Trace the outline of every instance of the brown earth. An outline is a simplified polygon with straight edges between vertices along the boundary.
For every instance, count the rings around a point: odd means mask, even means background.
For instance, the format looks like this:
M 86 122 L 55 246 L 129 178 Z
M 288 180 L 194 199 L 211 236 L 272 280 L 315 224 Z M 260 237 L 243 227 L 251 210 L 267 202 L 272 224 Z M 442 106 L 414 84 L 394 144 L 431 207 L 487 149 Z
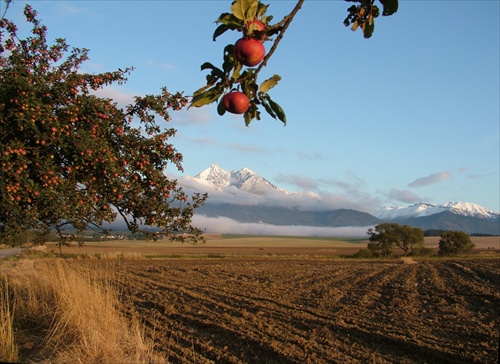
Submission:
M 144 322 L 147 335 L 154 339 L 157 349 L 173 363 L 496 363 L 498 355 L 500 306 L 500 259 L 409 260 L 369 261 L 286 258 L 277 259 L 270 258 L 136 259 L 74 261 L 76 265 L 96 265 L 115 271 L 116 281 L 127 314 L 137 316 Z

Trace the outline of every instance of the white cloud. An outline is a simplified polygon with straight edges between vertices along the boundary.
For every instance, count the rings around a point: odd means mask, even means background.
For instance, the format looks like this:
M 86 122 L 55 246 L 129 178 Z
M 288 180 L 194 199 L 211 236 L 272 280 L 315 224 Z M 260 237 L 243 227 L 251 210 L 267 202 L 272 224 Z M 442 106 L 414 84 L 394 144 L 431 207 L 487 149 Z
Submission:
M 388 194 L 388 197 L 394 200 L 395 200 L 406 203 L 413 203 L 417 202 L 422 201 L 421 197 L 408 190 L 401 190 L 393 188 Z
M 177 67 L 173 64 L 166 62 L 161 62 L 153 60 L 147 60 L 143 62 L 146 66 L 156 68 L 163 69 L 161 70 L 168 71 L 175 70 Z
M 297 193 L 292 193 L 288 194 L 278 191 L 271 190 L 264 195 L 258 195 L 247 192 L 234 187 L 227 188 L 223 191 L 216 190 L 208 184 L 201 183 L 187 176 L 179 177 L 179 184 L 184 187 L 187 192 L 199 192 L 203 193 L 208 192 L 209 196 L 208 203 L 219 204 L 228 204 L 273 206 L 315 211 L 343 209 L 350 209 L 372 213 L 380 208 L 380 201 L 371 195 L 364 193 L 354 198 L 345 194 L 320 191 L 304 191 Z
M 186 125 L 193 125 L 197 127 L 201 124 L 206 124 L 210 122 L 213 118 L 212 114 L 208 108 L 198 108 L 194 107 L 188 109 L 186 108 L 175 113 L 171 113 L 172 123 Z
M 326 159 L 325 155 L 322 154 L 318 152 L 309 152 L 307 153 L 301 151 L 297 152 L 298 159 L 309 161 L 315 161 L 313 162 L 321 161 Z
M 121 107 L 125 107 L 130 104 L 134 102 L 134 97 L 135 95 L 126 93 L 115 87 L 111 86 L 107 86 L 102 89 L 98 89 L 97 91 L 93 92 L 96 96 L 103 98 L 107 98 L 111 99 L 115 102 Z
M 60 2 L 58 5 L 58 9 L 61 14 L 66 16 L 71 15 L 76 15 L 87 12 L 90 9 L 83 7 L 78 7 L 68 2 Z
M 481 174 L 469 174 L 468 177 L 470 179 L 480 179 L 493 176 L 495 176 L 498 174 L 495 172 L 489 172 L 491 173 Z
M 450 179 L 454 176 L 451 172 L 447 171 L 442 171 L 444 172 L 440 172 L 429 175 L 424 177 L 418 178 L 412 182 L 408 184 L 408 187 L 420 187 L 434 184 L 442 182 Z
M 249 144 L 230 143 L 226 145 L 229 149 L 242 152 L 249 153 L 257 153 L 264 154 L 268 155 L 277 152 L 277 150 L 273 150 L 265 147 Z
M 302 175 L 290 174 L 285 174 L 279 173 L 275 180 L 279 183 L 284 183 L 296 186 L 304 190 L 318 190 L 318 182 L 315 180 L 308 177 Z

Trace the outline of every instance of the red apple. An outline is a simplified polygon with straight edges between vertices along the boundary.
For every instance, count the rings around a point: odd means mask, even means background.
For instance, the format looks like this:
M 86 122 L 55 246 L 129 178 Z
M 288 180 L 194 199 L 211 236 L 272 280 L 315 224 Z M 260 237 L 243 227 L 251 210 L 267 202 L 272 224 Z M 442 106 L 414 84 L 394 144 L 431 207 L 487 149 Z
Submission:
M 246 112 L 249 106 L 249 99 L 243 92 L 234 91 L 225 95 L 222 100 L 225 107 L 228 112 L 236 114 L 242 114 Z
M 264 23 L 257 19 L 254 19 L 254 20 L 250 22 L 250 21 L 245 24 L 245 34 L 262 42 L 266 39 L 267 35 L 266 36 L 265 29 L 266 27 Z
M 235 44 L 235 48 L 234 49 L 236 58 L 244 65 L 250 67 L 258 65 L 265 57 L 265 48 L 261 41 L 251 38 L 244 38 L 239 39 Z

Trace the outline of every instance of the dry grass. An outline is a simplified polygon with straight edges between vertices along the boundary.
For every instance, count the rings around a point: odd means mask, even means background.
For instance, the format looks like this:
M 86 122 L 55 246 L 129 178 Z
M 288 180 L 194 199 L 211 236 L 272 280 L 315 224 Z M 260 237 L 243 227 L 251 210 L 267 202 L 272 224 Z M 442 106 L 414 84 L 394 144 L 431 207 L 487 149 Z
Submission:
M 405 264 L 416 264 L 418 263 L 414 261 L 412 257 L 402 257 L 400 258 L 404 265 Z
M 9 283 L 5 276 L 1 275 L 0 278 L 0 285 L 2 288 L 0 291 L 0 360 L 8 362 L 14 362 L 18 360 L 18 348 L 16 344 L 13 330 L 14 316 L 13 317 L 14 306 L 11 310 L 10 295 L 10 288 Z
M 1 285 L 2 311 L 0 311 L 2 328 L 0 335 L 2 361 L 29 361 L 63 363 L 163 363 L 167 360 L 155 355 L 152 343 L 146 341 L 140 323 L 136 320 L 129 321 L 121 312 L 116 287 L 112 286 L 111 271 L 74 269 L 68 262 L 51 260 L 26 266 L 5 269 L 8 275 L 2 274 Z

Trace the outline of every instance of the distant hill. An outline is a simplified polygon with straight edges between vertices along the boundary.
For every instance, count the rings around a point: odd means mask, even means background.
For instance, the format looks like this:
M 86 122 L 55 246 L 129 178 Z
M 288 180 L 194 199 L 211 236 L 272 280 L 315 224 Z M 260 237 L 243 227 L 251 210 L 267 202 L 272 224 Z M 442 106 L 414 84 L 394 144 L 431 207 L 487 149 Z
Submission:
M 464 231 L 471 234 L 477 234 L 500 235 L 500 219 L 492 220 L 469 216 L 460 215 L 447 211 L 443 211 L 443 212 L 427 216 L 419 217 L 413 217 L 406 219 L 397 219 L 393 221 L 415 227 L 419 227 L 425 230 L 435 229 L 438 230 L 449 230 Z

